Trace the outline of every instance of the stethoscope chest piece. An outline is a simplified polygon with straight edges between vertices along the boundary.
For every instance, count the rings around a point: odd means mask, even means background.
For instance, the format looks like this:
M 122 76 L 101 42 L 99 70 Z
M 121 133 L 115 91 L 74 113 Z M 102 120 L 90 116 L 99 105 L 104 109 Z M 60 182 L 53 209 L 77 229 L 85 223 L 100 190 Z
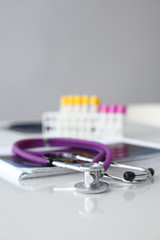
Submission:
M 85 164 L 81 164 L 80 168 L 81 170 L 84 174 L 84 181 L 78 183 L 74 185 L 76 191 L 82 193 L 93 194 L 106 192 L 108 189 L 108 184 L 105 182 L 103 182 L 99 181 L 99 178 L 102 177 L 105 171 L 103 167 L 103 164 L 99 163 L 83 163 Z

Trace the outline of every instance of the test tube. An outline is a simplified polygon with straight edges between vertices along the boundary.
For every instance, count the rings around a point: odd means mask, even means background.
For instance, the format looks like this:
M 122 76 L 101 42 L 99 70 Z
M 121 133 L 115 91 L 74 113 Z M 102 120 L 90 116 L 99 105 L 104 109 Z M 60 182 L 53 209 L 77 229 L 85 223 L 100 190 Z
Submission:
M 118 107 L 114 104 L 112 104 L 108 106 L 108 133 L 110 136 L 114 136 L 115 134 L 116 117 L 115 112 L 116 114 L 116 107 Z
M 68 106 L 68 101 L 67 96 L 63 95 L 60 100 L 60 106 L 59 111 L 60 113 L 65 112 L 69 111 L 68 110 L 68 108 L 67 104 Z
M 93 139 L 95 137 L 97 125 L 98 113 L 99 106 L 100 102 L 100 100 L 96 95 L 92 95 L 89 99 L 89 105 L 88 118 L 86 124 L 86 138 L 89 139 Z
M 107 137 L 108 131 L 108 113 L 107 115 L 108 111 L 108 105 L 104 104 L 100 106 L 99 109 L 99 123 L 97 127 L 98 129 L 98 137 L 102 138 L 103 137 Z
M 89 96 L 87 95 L 83 95 L 81 98 L 81 113 L 87 113 L 89 110 Z
M 74 96 L 73 97 L 73 113 L 80 113 L 81 111 L 81 96 L 80 95 L 76 95 Z
M 89 107 L 89 112 L 93 113 L 98 112 L 99 107 L 100 103 L 100 99 L 95 95 L 92 95 L 89 100 L 90 108 Z
M 78 138 L 79 130 L 80 132 L 79 127 L 79 119 L 81 108 L 81 96 L 79 95 L 74 95 L 73 98 L 73 106 L 71 118 L 72 119 L 71 124 L 72 125 L 71 128 L 71 134 L 70 136 L 74 138 Z
M 73 112 L 73 108 L 74 100 L 73 95 L 68 95 L 67 97 L 67 101 L 68 111 L 69 113 Z
M 116 115 L 115 113 L 116 117 L 116 121 L 115 130 L 117 135 L 122 136 L 123 136 L 124 132 L 124 116 L 126 112 L 126 106 L 124 105 L 117 105 L 116 110 Z

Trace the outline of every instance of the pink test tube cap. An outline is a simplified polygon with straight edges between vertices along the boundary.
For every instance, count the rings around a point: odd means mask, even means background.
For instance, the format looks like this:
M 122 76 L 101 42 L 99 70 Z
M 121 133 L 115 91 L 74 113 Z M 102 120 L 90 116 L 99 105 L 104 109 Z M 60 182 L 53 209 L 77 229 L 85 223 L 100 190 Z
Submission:
M 100 105 L 99 109 L 99 113 L 107 113 L 108 111 L 108 105 L 102 104 L 104 105 Z
M 118 113 L 122 113 L 123 115 L 126 111 L 126 106 L 124 105 L 117 105 L 116 112 Z
M 115 113 L 117 108 L 118 107 L 114 104 L 112 104 L 108 106 L 108 112 L 111 113 Z

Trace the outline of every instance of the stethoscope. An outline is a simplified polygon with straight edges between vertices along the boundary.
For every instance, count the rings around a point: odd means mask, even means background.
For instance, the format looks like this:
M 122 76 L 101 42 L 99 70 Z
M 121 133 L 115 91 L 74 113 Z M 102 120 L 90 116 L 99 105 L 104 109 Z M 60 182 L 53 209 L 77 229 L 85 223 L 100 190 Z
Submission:
M 84 173 L 83 182 L 76 183 L 74 187 L 76 191 L 83 193 L 100 193 L 104 192 L 108 190 L 108 185 L 105 181 L 100 181 L 100 178 L 105 177 L 121 181 L 127 183 L 139 183 L 151 180 L 154 174 L 154 170 L 151 168 L 148 169 L 139 167 L 125 165 L 112 162 L 112 153 L 110 148 L 102 143 L 91 141 L 75 139 L 56 138 L 52 138 L 47 140 L 41 139 L 30 139 L 22 140 L 18 141 L 14 144 L 12 149 L 13 153 L 27 160 L 32 162 L 37 163 L 48 166 L 54 166 L 72 169 Z M 93 158 L 85 156 L 64 151 L 39 151 L 40 152 L 25 150 L 27 149 L 41 147 L 46 147 L 44 146 L 58 147 L 62 147 L 72 149 L 78 149 L 82 151 L 92 151 L 96 153 L 96 154 Z M 125 171 L 122 177 L 107 174 L 106 171 L 109 167 L 129 169 L 129 171 Z M 139 174 L 134 173 L 139 171 Z

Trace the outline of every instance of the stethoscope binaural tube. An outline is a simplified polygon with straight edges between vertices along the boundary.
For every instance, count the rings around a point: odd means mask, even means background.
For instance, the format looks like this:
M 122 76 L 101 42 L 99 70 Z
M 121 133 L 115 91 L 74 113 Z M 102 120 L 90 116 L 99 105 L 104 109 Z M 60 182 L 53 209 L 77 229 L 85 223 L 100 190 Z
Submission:
M 112 161 L 112 153 L 109 147 L 103 144 L 96 142 L 84 140 L 74 139 L 56 138 L 52 138 L 47 140 L 47 145 L 54 147 L 64 147 L 75 148 L 97 152 L 97 154 L 93 159 L 92 163 L 97 163 L 103 160 L 104 159 L 103 163 L 104 171 L 108 169 Z M 13 153 L 29 161 L 37 163 L 44 165 L 50 165 L 50 161 L 42 156 L 37 156 L 35 153 L 27 151 L 26 149 L 33 148 L 42 147 L 46 146 L 46 140 L 42 139 L 28 139 L 24 140 L 21 140 L 14 143 L 12 150 Z

